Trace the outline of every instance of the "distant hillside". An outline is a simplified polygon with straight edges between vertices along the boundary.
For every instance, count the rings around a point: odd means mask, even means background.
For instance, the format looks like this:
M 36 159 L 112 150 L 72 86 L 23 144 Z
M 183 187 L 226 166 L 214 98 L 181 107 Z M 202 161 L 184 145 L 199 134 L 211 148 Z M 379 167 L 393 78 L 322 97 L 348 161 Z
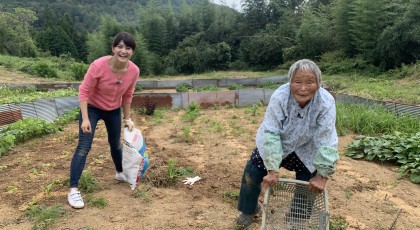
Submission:
M 69 14 L 77 28 L 82 32 L 96 30 L 99 23 L 99 19 L 101 15 L 108 14 L 113 16 L 120 22 L 124 24 L 135 25 L 139 22 L 136 16 L 137 9 L 142 6 L 146 6 L 148 0 L 30 0 L 2 0 L 0 3 L 0 11 L 12 12 L 14 8 L 18 7 L 30 9 L 37 13 L 39 19 L 34 26 L 36 27 L 43 23 L 42 17 L 44 19 L 47 11 L 49 11 L 51 18 L 58 18 L 65 14 Z M 184 3 L 190 5 L 198 2 L 201 0 L 154 0 L 163 7 L 167 7 L 171 6 L 175 12 L 179 12 L 180 6 Z

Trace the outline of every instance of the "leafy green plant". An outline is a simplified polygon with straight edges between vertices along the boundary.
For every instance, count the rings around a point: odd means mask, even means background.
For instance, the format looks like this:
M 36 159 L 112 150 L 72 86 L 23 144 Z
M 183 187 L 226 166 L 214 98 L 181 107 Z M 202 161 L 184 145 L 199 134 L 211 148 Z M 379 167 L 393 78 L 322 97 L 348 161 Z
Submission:
M 36 63 L 33 68 L 33 74 L 44 78 L 56 78 L 58 75 L 56 69 L 48 64 L 44 62 L 38 62 L 40 63 Z
M 14 147 L 16 143 L 15 142 L 16 137 L 14 135 L 10 134 L 9 134 L 1 137 L 0 142 L 0 157 L 2 156 Z
M 68 184 L 69 180 L 70 179 L 66 179 L 64 180 L 56 180 L 48 184 L 44 190 L 47 195 L 48 195 L 54 190 L 58 187 L 62 188 L 63 187 Z
M 224 191 L 222 195 L 222 199 L 226 202 L 233 206 L 236 206 L 238 201 L 239 195 L 239 190 L 237 191 Z
M 409 175 L 412 182 L 416 183 L 420 183 L 420 132 L 413 134 L 407 133 L 395 132 L 391 135 L 384 135 L 376 137 L 364 136 L 357 136 L 355 141 L 351 142 L 348 146 L 346 154 L 348 156 L 357 159 L 365 159 L 370 161 L 375 159 L 392 162 L 400 165 L 397 176 L 399 178 Z
M 269 81 L 263 81 L 265 82 L 261 82 L 259 85 L 260 88 L 269 89 L 277 89 L 280 85 L 280 83 L 277 83 Z
M 102 187 L 99 183 L 96 178 L 94 178 L 91 174 L 91 170 L 92 169 L 88 168 L 83 173 L 79 181 L 79 187 L 80 191 L 88 193 L 92 193 L 92 192 L 100 190 Z
M 90 206 L 95 207 L 101 208 L 105 208 L 108 204 L 107 200 L 106 199 L 102 197 L 100 198 L 95 198 L 91 195 L 93 194 L 88 194 L 86 197 L 86 202 L 90 204 Z
M 178 135 L 177 136 L 176 141 L 181 142 L 191 143 L 194 142 L 194 139 L 192 135 L 191 134 L 191 127 L 187 125 L 182 127 L 182 134 Z
M 194 101 L 190 103 L 187 108 L 187 112 L 183 115 L 182 114 L 182 119 L 188 121 L 193 122 L 200 114 L 200 109 L 199 105 L 195 102 Z
M 14 193 L 18 191 L 18 187 L 15 185 L 8 185 L 6 188 L 7 193 Z
M 6 126 L 3 130 L 0 131 L 0 135 L 15 135 L 15 142 L 18 143 L 26 141 L 34 137 L 38 137 L 47 134 L 57 132 L 58 128 L 53 124 L 41 119 L 29 117 L 24 120 L 20 120 L 16 122 Z
M 329 222 L 329 230 L 346 230 L 348 226 L 347 222 L 342 218 L 331 218 Z
M 4 155 L 8 151 L 16 145 L 16 144 L 24 142 L 32 138 L 37 137 L 51 133 L 57 132 L 58 128 L 54 124 L 50 123 L 38 118 L 26 118 L 28 119 L 18 121 L 9 125 L 5 126 L 5 128 L 0 131 L 0 136 L 2 137 L 0 140 L 0 156 Z
M 420 122 L 418 122 L 418 118 L 407 115 L 397 115 L 380 106 L 370 106 L 363 104 L 337 103 L 337 118 L 336 127 L 339 135 L 343 135 L 351 133 L 366 135 L 388 134 L 397 131 L 410 133 L 420 131 Z
M 32 86 L 23 88 L 17 87 L 12 88 L 8 87 L 0 87 L 0 104 L 13 103 L 31 102 L 40 99 L 45 98 L 68 97 L 72 96 L 76 96 L 78 92 L 77 90 L 72 88 L 66 89 L 59 89 L 51 91 L 44 91 L 38 90 Z
M 143 87 L 141 85 L 137 84 L 135 86 L 135 90 L 133 91 L 138 92 L 139 92 L 143 91 Z
M 73 63 L 72 65 L 71 63 L 70 69 L 73 78 L 78 81 L 83 80 L 86 73 L 88 69 L 89 65 L 88 65 L 84 63 Z
M 194 174 L 194 171 L 192 167 L 186 167 L 188 168 L 182 167 L 177 167 L 177 162 L 176 160 L 171 158 L 172 159 L 167 160 L 167 169 L 168 181 L 172 182 L 171 183 L 171 184 L 175 184 L 177 178 L 186 176 L 190 176 Z
M 162 124 L 164 119 L 165 110 L 161 108 L 156 108 L 154 112 L 152 118 L 152 123 L 155 125 Z
M 215 85 L 209 84 L 211 85 L 205 85 L 193 88 L 193 92 L 209 92 L 220 91 L 219 87 Z
M 145 202 L 149 202 L 151 201 L 150 194 L 149 195 L 150 188 L 146 188 L 144 189 L 140 189 L 133 194 L 134 197 L 136 198 L 140 198 L 144 200 Z
M 59 204 L 50 207 L 48 207 L 44 205 L 36 205 L 30 206 L 28 210 L 26 210 L 25 214 L 28 219 L 35 222 L 33 229 L 48 229 L 51 225 L 55 223 L 58 218 L 64 216 L 65 214 L 65 210 L 63 206 Z
M 235 83 L 229 83 L 227 86 L 228 89 L 231 90 L 236 90 L 244 88 L 245 87 L 241 84 Z
M 40 137 L 47 134 L 54 133 L 58 131 L 63 129 L 64 125 L 69 123 L 70 121 L 75 120 L 78 114 L 78 108 L 67 112 L 56 120 L 54 123 L 50 123 L 38 118 L 34 118 L 30 117 L 5 126 L 0 132 L 1 139 L 0 140 L 0 157 L 6 153 L 16 145 L 16 144 L 24 142 L 35 137 Z
M 176 92 L 188 92 L 191 88 L 192 90 L 192 86 L 187 83 L 184 82 L 179 84 L 176 87 Z

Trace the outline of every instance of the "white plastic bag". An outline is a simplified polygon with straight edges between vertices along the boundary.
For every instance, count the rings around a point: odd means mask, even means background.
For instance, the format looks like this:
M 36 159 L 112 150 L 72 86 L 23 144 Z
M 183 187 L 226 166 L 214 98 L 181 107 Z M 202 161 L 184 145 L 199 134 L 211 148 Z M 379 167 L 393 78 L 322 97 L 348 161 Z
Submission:
M 124 128 L 123 139 L 124 137 L 123 148 L 123 160 L 122 158 L 123 171 L 132 190 L 136 188 L 137 184 L 140 180 L 148 166 L 148 157 L 146 151 L 146 144 L 140 130 L 135 128 L 130 132 L 128 128 Z

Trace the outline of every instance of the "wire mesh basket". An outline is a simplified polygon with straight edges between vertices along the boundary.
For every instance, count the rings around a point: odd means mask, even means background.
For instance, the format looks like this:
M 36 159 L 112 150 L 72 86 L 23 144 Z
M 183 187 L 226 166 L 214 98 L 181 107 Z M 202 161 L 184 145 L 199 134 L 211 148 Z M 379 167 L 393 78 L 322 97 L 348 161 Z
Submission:
M 280 178 L 278 183 L 265 191 L 264 199 L 261 230 L 311 230 L 315 229 L 320 230 L 329 230 L 328 192 L 325 188 L 321 194 L 309 192 L 308 187 L 309 182 L 290 179 Z

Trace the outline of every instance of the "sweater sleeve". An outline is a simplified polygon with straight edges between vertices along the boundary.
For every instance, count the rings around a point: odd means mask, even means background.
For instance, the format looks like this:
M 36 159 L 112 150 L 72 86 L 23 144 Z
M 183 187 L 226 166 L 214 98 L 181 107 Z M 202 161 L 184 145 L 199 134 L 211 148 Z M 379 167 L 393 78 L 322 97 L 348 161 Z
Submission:
M 122 96 L 122 103 L 131 103 L 133 95 L 137 81 L 138 78 L 140 74 L 140 71 L 138 67 L 136 66 L 134 70 L 135 72 L 135 77 L 126 91 Z
M 331 175 L 335 173 L 336 169 L 336 163 L 338 160 L 339 156 L 337 150 L 327 146 L 323 146 L 323 148 L 322 146 L 316 155 L 315 154 L 314 163 L 316 170 L 317 168 L 317 173 L 325 177 L 329 178 Z
M 281 160 L 282 162 L 283 151 L 280 136 L 281 135 L 266 131 L 263 135 L 264 155 L 264 164 L 267 170 L 271 170 L 276 171 L 280 168 Z
M 80 86 L 79 87 L 79 101 L 88 101 L 88 99 L 92 89 L 96 86 L 98 79 L 99 68 L 93 63 L 89 66 L 89 68 L 87 72 L 84 77 L 84 79 Z
M 335 125 L 336 119 L 336 115 L 335 104 L 333 104 L 319 117 L 317 122 L 319 126 L 314 136 L 318 151 L 317 152 L 314 158 L 314 165 L 316 169 L 319 174 L 325 177 L 330 177 L 336 170 L 336 162 L 338 161 L 339 157 L 337 149 L 338 141 L 338 137 L 336 131 Z

